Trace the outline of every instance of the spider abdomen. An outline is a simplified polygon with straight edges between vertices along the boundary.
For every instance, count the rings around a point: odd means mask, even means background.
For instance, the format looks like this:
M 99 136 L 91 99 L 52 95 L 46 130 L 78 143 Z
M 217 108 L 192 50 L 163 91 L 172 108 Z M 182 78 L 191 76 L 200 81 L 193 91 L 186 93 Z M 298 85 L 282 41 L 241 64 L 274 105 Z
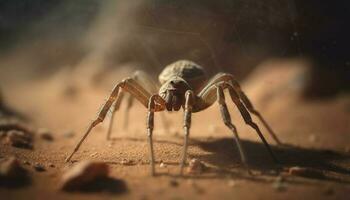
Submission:
M 179 77 L 186 81 L 189 85 L 194 91 L 198 90 L 206 83 L 207 79 L 207 75 L 203 68 L 197 64 L 191 61 L 185 60 L 179 60 L 165 67 L 158 77 L 161 84 L 165 83 L 174 77 Z

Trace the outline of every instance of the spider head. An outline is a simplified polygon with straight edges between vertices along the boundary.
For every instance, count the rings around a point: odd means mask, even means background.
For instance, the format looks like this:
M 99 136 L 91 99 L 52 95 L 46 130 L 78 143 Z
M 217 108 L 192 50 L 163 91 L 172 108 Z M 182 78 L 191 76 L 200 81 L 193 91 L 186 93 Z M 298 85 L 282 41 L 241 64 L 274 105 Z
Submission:
M 161 87 L 159 91 L 159 95 L 165 100 L 166 104 L 166 109 L 169 111 L 178 111 L 184 103 L 185 101 L 185 94 L 187 90 L 191 90 L 191 89 L 187 82 L 183 79 L 179 77 L 173 77 L 164 83 Z

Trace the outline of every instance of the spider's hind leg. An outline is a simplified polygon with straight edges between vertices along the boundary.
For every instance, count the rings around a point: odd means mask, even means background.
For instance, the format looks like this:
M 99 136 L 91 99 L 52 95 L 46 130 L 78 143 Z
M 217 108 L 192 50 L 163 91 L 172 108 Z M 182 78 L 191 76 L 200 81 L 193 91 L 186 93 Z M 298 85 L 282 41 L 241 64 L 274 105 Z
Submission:
M 244 104 L 241 102 L 239 96 L 232 86 L 228 84 L 226 84 L 226 86 L 228 89 L 232 100 L 235 104 L 239 110 L 246 124 L 247 124 L 253 128 L 256 132 L 264 144 L 264 145 L 268 151 L 272 158 L 277 164 L 278 162 L 278 160 L 275 155 L 270 146 L 261 132 L 257 124 L 252 120 L 251 116 L 248 111 Z
M 247 170 L 250 175 L 251 173 L 251 172 L 247 163 L 247 159 L 240 139 L 236 128 L 233 124 L 231 118 L 231 117 L 226 104 L 225 99 L 224 93 L 222 87 L 218 86 L 217 87 L 217 101 L 220 107 L 220 109 L 221 115 L 225 125 L 231 130 L 234 135 L 234 139 L 237 145 L 242 161 Z
M 233 87 L 237 92 L 240 98 L 243 102 L 246 107 L 249 111 L 251 113 L 257 117 L 262 123 L 268 131 L 271 136 L 275 142 L 279 145 L 281 145 L 283 144 L 279 139 L 273 130 L 264 118 L 259 111 L 257 111 L 247 96 L 242 90 L 238 83 L 236 81 L 232 80 Z

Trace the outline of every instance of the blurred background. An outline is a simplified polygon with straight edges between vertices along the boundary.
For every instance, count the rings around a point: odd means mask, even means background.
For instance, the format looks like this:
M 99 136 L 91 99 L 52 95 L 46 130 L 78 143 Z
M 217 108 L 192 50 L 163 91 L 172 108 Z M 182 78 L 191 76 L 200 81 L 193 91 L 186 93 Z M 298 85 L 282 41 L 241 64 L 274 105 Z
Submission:
M 238 79 L 242 80 L 259 64 L 271 58 L 300 58 L 307 59 L 312 67 L 305 90 L 306 96 L 331 96 L 341 91 L 349 89 L 349 30 L 348 26 L 349 16 L 349 4 L 346 0 L 326 1 L 322 2 L 315 0 L 304 1 L 300 0 L 281 1 L 277 0 L 262 1 L 246 0 L 220 0 L 216 1 L 206 0 L 194 0 L 189 2 L 184 0 L 169 1 L 165 0 L 134 0 L 130 1 L 116 0 L 78 0 L 74 1 L 64 0 L 1 0 L 0 5 L 0 68 L 8 68 L 2 71 L 2 78 L 9 79 L 15 76 L 33 77 L 50 76 L 64 67 L 92 82 L 98 83 L 111 70 L 127 66 L 131 69 L 143 69 L 152 73 L 154 77 L 168 64 L 180 59 L 192 60 L 205 67 L 210 74 L 225 71 L 235 74 Z
M 227 97 L 227 105 L 244 145 L 248 150 L 248 160 L 258 175 L 247 177 L 229 131 L 222 121 L 217 104 L 193 116 L 189 157 L 200 159 L 210 170 L 197 178 L 175 179 L 178 172 L 178 163 L 182 149 L 182 112 L 164 113 L 165 121 L 155 118 L 155 149 L 157 161 L 166 163 L 167 167 L 156 166 L 165 176 L 154 178 L 149 175 L 148 156 L 145 128 L 146 110 L 142 105 L 136 102 L 127 115 L 128 104 L 122 102 L 121 112 L 117 112 L 112 136 L 116 140 L 106 141 L 106 134 L 110 120 L 110 112 L 102 125 L 96 127 L 75 157 L 73 161 L 92 160 L 104 161 L 110 165 L 112 177 L 124 180 L 129 190 L 124 197 L 128 199 L 188 199 L 192 197 L 212 199 L 280 199 L 327 199 L 331 194 L 336 199 L 348 199 L 350 178 L 350 50 L 350 8 L 348 0 L 320 1 L 316 0 L 127 0 L 0 0 L 0 159 L 15 156 L 26 166 L 35 181 L 24 190 L 11 190 L 0 188 L 0 199 L 27 199 L 28 195 L 42 199 L 47 196 L 52 199 L 83 198 L 87 195 L 70 195 L 56 192 L 63 170 L 70 166 L 63 160 L 77 143 L 91 119 L 95 117 L 114 85 L 137 70 L 145 70 L 156 82 L 158 75 L 166 65 L 181 59 L 191 60 L 204 67 L 210 76 L 220 72 L 229 72 L 235 76 L 254 105 L 263 115 L 281 141 L 288 146 L 276 145 L 260 121 L 253 116 L 274 151 L 285 167 L 300 167 L 308 169 L 305 173 L 322 172 L 322 177 L 297 177 L 292 174 L 283 175 L 275 173 L 275 163 L 271 164 L 261 141 L 251 128 L 246 125 L 233 102 Z M 10 136 L 14 129 L 20 137 L 30 132 L 30 149 L 18 148 Z M 40 164 L 48 171 L 43 173 L 35 170 L 36 163 Z M 22 122 L 36 130 L 33 134 L 22 126 Z M 93 199 L 101 199 L 100 194 L 88 194 Z M 46 142 L 48 133 L 51 139 Z

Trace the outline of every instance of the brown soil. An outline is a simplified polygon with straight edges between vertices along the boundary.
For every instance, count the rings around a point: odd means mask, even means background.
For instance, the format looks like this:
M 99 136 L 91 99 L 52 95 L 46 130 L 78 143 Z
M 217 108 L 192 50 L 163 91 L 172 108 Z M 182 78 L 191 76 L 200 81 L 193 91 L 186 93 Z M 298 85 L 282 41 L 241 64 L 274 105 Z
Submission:
M 276 146 L 265 129 L 261 128 L 284 167 L 300 166 L 323 172 L 323 176 L 303 178 L 289 175 L 285 172 L 279 170 L 271 160 L 264 147 L 252 129 L 245 125 L 232 103 L 227 102 L 232 114 L 232 118 L 238 129 L 248 156 L 254 175 L 248 175 L 242 166 L 237 148 L 233 141 L 229 131 L 223 124 L 216 104 L 203 112 L 193 115 L 193 121 L 189 151 L 189 159 L 196 158 L 203 162 L 208 168 L 203 174 L 178 177 L 179 168 L 178 164 L 182 146 L 182 112 L 167 113 L 166 117 L 171 123 L 169 130 L 163 127 L 160 119 L 156 117 L 155 138 L 156 165 L 157 177 L 151 177 L 148 162 L 148 152 L 145 127 L 146 109 L 136 102 L 130 113 L 130 123 L 127 130 L 123 129 L 123 111 L 117 114 L 112 141 L 105 141 L 108 119 L 94 130 L 77 154 L 73 157 L 73 161 L 96 160 L 109 163 L 111 168 L 111 179 L 104 182 L 97 191 L 74 193 L 63 192 L 58 189 L 62 172 L 71 165 L 64 162 L 65 157 L 70 153 L 90 121 L 95 115 L 114 84 L 126 74 L 123 70 L 112 73 L 99 85 L 87 85 L 82 76 L 60 73 L 48 78 L 32 79 L 15 78 L 16 71 L 0 71 L 0 76 L 4 99 L 8 106 L 25 115 L 35 126 L 49 129 L 55 138 L 52 142 L 36 137 L 33 150 L 17 148 L 1 144 L 0 157 L 16 156 L 22 161 L 28 161 L 29 165 L 23 164 L 30 172 L 32 181 L 28 186 L 16 188 L 0 188 L 0 199 L 83 199 L 113 199 L 117 197 L 127 199 L 306 199 L 347 199 L 350 189 L 350 95 L 340 95 L 332 99 L 307 101 L 300 97 L 303 77 L 306 72 L 299 62 L 274 61 L 260 66 L 242 85 L 256 106 L 263 114 L 281 140 L 289 145 L 283 146 Z M 33 166 L 37 163 L 43 165 L 47 171 L 37 173 Z M 74 89 L 66 82 L 74 78 Z M 67 136 L 67 132 L 75 132 L 72 138 Z M 161 160 L 167 167 L 160 167 Z M 125 165 L 125 159 L 130 162 Z

